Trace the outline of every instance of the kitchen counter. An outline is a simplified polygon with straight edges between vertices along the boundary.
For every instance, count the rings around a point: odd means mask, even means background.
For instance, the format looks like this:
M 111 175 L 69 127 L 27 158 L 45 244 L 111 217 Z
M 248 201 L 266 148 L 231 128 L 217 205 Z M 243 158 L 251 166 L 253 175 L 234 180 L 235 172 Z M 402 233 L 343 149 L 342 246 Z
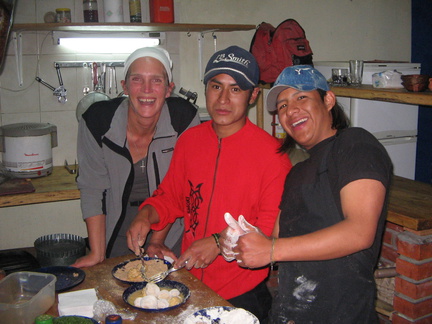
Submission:
M 136 257 L 132 255 L 107 259 L 103 262 L 97 265 L 87 268 L 83 268 L 86 275 L 85 280 L 80 284 L 68 291 L 73 291 L 92 288 L 96 288 L 102 299 L 110 301 L 118 308 L 122 308 L 129 312 L 137 313 L 137 317 L 134 321 L 124 320 L 123 323 L 145 323 L 162 324 L 171 323 L 169 324 L 183 323 L 186 317 L 200 309 L 215 306 L 233 306 L 231 304 L 213 291 L 185 269 L 182 269 L 169 275 L 168 279 L 180 282 L 186 285 L 189 289 L 191 293 L 189 298 L 186 303 L 170 311 L 153 313 L 141 311 L 133 308 L 128 305 L 123 301 L 122 297 L 123 291 L 130 286 L 117 280 L 111 275 L 112 268 L 122 262 Z M 52 307 L 48 310 L 47 314 L 58 316 L 58 300 L 56 295 L 56 301 Z
M 76 174 L 69 174 L 67 170 L 62 166 L 55 166 L 51 175 L 38 178 L 32 178 L 31 182 L 36 190 L 32 193 L 26 193 L 0 196 L 0 207 L 7 207 L 24 205 L 42 203 L 63 201 L 67 200 L 80 199 L 80 193 L 77 187 L 75 179 L 76 179 Z
M 390 193 L 387 220 L 401 226 L 417 231 L 432 229 L 432 185 L 395 176 L 394 180 Z M 0 196 L 0 207 L 16 206 L 23 205 L 77 199 L 81 198 L 77 187 L 74 174 L 69 174 L 65 168 L 59 166 L 54 168 L 53 173 L 46 177 L 30 179 L 36 189 L 34 193 Z

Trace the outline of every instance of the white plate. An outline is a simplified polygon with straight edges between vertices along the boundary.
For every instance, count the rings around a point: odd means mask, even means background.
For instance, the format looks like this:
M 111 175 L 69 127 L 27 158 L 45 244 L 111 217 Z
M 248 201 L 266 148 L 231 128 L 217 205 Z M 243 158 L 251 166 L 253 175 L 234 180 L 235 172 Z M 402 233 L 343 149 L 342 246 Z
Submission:
M 184 324 L 191 324 L 200 323 L 211 324 L 215 323 L 222 324 L 230 324 L 234 323 L 249 324 L 259 324 L 259 320 L 253 314 L 246 310 L 241 308 L 230 307 L 224 306 L 216 306 L 202 309 L 190 315 L 185 319 Z

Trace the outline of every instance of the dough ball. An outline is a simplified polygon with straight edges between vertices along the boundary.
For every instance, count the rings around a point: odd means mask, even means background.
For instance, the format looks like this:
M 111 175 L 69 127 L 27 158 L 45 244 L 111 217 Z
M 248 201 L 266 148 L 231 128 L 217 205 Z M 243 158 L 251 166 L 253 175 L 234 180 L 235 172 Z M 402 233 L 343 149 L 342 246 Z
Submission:
M 147 296 L 141 298 L 141 300 L 140 307 L 143 308 L 152 309 L 156 309 L 158 304 L 158 300 L 155 296 L 151 295 L 147 295 Z
M 171 297 L 169 300 L 169 306 L 174 306 L 179 304 L 183 301 L 182 300 L 179 296 L 173 296 L 175 297 Z
M 147 296 L 148 295 L 158 296 L 160 292 L 160 288 L 154 283 L 148 283 L 144 289 Z
M 164 289 L 162 290 L 161 290 L 158 296 L 159 299 L 168 299 L 172 296 L 170 296 L 170 291 Z
M 169 307 L 169 303 L 167 299 L 158 299 L 157 302 L 157 308 L 160 309 L 166 308 Z
M 134 306 L 139 307 L 141 307 L 141 303 L 142 297 L 139 297 L 135 299 L 134 302 Z
M 170 290 L 170 295 L 171 297 L 180 296 L 180 291 L 178 289 L 174 288 L 175 289 Z

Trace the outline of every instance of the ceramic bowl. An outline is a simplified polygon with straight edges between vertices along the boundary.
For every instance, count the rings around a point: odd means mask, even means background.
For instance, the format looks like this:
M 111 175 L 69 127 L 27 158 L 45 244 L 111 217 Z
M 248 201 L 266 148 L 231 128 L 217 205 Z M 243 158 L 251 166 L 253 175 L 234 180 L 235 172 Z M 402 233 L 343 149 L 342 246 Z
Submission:
M 176 308 L 182 305 L 187 301 L 190 296 L 190 291 L 188 287 L 180 282 L 167 280 L 164 280 L 155 284 L 162 290 L 166 290 L 177 289 L 180 293 L 182 299 L 181 303 L 176 305 L 163 308 L 149 308 L 139 307 L 134 305 L 134 301 L 131 299 L 135 296 L 132 296 L 135 292 L 143 290 L 147 286 L 147 282 L 133 284 L 124 291 L 123 296 L 123 301 L 132 307 L 136 309 L 141 310 L 147 312 L 159 312 L 168 311 Z

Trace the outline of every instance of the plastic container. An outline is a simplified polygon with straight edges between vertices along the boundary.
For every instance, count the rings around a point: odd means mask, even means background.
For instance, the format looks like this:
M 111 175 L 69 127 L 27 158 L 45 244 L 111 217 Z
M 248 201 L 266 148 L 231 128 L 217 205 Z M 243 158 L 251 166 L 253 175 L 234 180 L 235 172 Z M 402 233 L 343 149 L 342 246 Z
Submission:
M 71 10 L 68 8 L 57 8 L 56 11 L 56 22 L 59 23 L 71 23 Z
M 33 323 L 36 317 L 44 313 L 54 304 L 55 298 L 55 287 L 56 277 L 51 274 L 47 274 L 31 272 L 16 272 L 7 276 L 0 281 L 0 319 L 1 323 L 27 324 Z
M 173 23 L 174 21 L 174 7 L 173 0 L 150 0 L 149 2 L 150 16 L 150 21 L 153 23 Z
M 85 240 L 79 236 L 71 234 L 52 234 L 50 235 L 46 235 L 39 238 L 34 242 L 34 246 L 36 249 L 37 255 L 37 259 L 41 267 L 56 266 L 68 266 L 72 264 L 80 257 L 84 256 L 86 252 L 86 247 Z
M 83 0 L 83 10 L 84 22 L 98 22 L 98 5 L 96 0 Z

